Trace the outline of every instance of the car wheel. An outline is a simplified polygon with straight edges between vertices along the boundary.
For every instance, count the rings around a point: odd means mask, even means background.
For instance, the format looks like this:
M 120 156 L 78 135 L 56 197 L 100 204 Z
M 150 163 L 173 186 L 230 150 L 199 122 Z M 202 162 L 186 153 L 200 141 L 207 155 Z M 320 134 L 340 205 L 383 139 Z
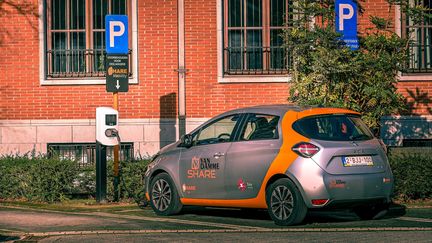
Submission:
M 160 173 L 153 178 L 151 182 L 150 190 L 150 204 L 153 209 L 157 215 L 167 216 L 179 213 L 181 210 L 183 205 L 181 204 L 179 196 L 175 186 L 170 176 L 166 173 Z
M 389 205 L 387 204 L 377 204 L 375 205 L 358 207 L 353 210 L 354 212 L 360 219 L 365 220 L 379 219 L 383 217 L 388 211 Z
M 278 225 L 288 226 L 289 225 L 295 225 L 301 223 L 304 219 L 307 212 L 307 208 L 304 202 L 300 192 L 293 182 L 287 178 L 283 178 L 278 180 L 269 186 L 266 192 L 266 198 L 268 209 L 269 214 L 273 221 Z

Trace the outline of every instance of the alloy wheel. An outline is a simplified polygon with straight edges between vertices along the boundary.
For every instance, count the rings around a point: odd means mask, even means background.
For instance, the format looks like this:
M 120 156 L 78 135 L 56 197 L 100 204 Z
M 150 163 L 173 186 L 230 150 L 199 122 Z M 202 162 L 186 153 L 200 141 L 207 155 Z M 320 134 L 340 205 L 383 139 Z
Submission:
M 163 211 L 167 210 L 167 209 L 171 203 L 172 198 L 172 194 L 170 186 L 167 181 L 163 179 L 158 179 L 154 184 L 152 190 L 152 200 L 154 205 L 159 211 Z
M 292 212 L 294 207 L 294 201 L 293 196 L 291 192 L 286 186 L 280 185 L 279 185 L 272 191 L 270 203 L 271 209 L 275 217 L 280 220 L 284 220 L 288 219 Z

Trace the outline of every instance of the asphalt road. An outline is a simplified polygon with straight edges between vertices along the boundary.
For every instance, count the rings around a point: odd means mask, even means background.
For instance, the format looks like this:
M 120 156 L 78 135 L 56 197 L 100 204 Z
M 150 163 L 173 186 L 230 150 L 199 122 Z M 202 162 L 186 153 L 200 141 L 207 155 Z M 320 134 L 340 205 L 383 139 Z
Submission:
M 243 241 L 252 242 L 338 242 L 426 242 L 432 242 L 432 232 L 416 232 L 410 231 L 408 232 L 319 232 L 306 232 L 301 233 L 289 232 L 255 233 L 186 233 L 142 234 L 134 234 L 124 235 L 120 234 L 106 235 L 67 236 L 57 236 L 51 237 L 41 240 L 41 242 L 75 242 L 79 241 L 84 242 L 204 242 L 239 242 Z
M 0 204 L 0 241 L 45 242 L 136 242 L 151 241 L 200 242 L 204 240 L 210 242 L 231 241 L 266 242 L 291 242 L 295 241 L 320 242 L 409 242 L 432 242 L 432 208 L 405 210 L 401 207 L 393 208 L 383 219 L 366 221 L 359 220 L 354 214 L 346 211 L 334 212 L 311 212 L 304 224 L 291 227 L 281 227 L 274 225 L 265 211 L 221 209 L 209 208 L 188 208 L 180 215 L 173 217 L 158 217 L 148 208 L 143 210 L 138 208 L 126 210 L 80 210 L 64 212 L 48 210 L 6 206 Z

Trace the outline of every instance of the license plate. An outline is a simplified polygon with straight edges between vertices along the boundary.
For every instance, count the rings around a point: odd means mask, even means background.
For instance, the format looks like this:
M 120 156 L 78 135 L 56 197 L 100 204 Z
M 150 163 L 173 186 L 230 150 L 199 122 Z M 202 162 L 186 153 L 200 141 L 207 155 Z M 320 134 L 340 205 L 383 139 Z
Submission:
M 358 156 L 354 157 L 342 157 L 343 166 L 347 167 L 360 166 L 373 166 L 373 161 L 371 156 Z

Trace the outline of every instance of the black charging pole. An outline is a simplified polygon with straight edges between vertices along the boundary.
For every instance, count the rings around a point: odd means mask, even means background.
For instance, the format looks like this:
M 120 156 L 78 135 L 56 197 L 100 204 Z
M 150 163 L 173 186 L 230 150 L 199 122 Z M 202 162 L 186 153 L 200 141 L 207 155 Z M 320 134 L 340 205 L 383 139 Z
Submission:
M 105 203 L 106 201 L 107 187 L 107 169 L 106 150 L 106 146 L 96 141 L 96 199 L 97 203 Z

